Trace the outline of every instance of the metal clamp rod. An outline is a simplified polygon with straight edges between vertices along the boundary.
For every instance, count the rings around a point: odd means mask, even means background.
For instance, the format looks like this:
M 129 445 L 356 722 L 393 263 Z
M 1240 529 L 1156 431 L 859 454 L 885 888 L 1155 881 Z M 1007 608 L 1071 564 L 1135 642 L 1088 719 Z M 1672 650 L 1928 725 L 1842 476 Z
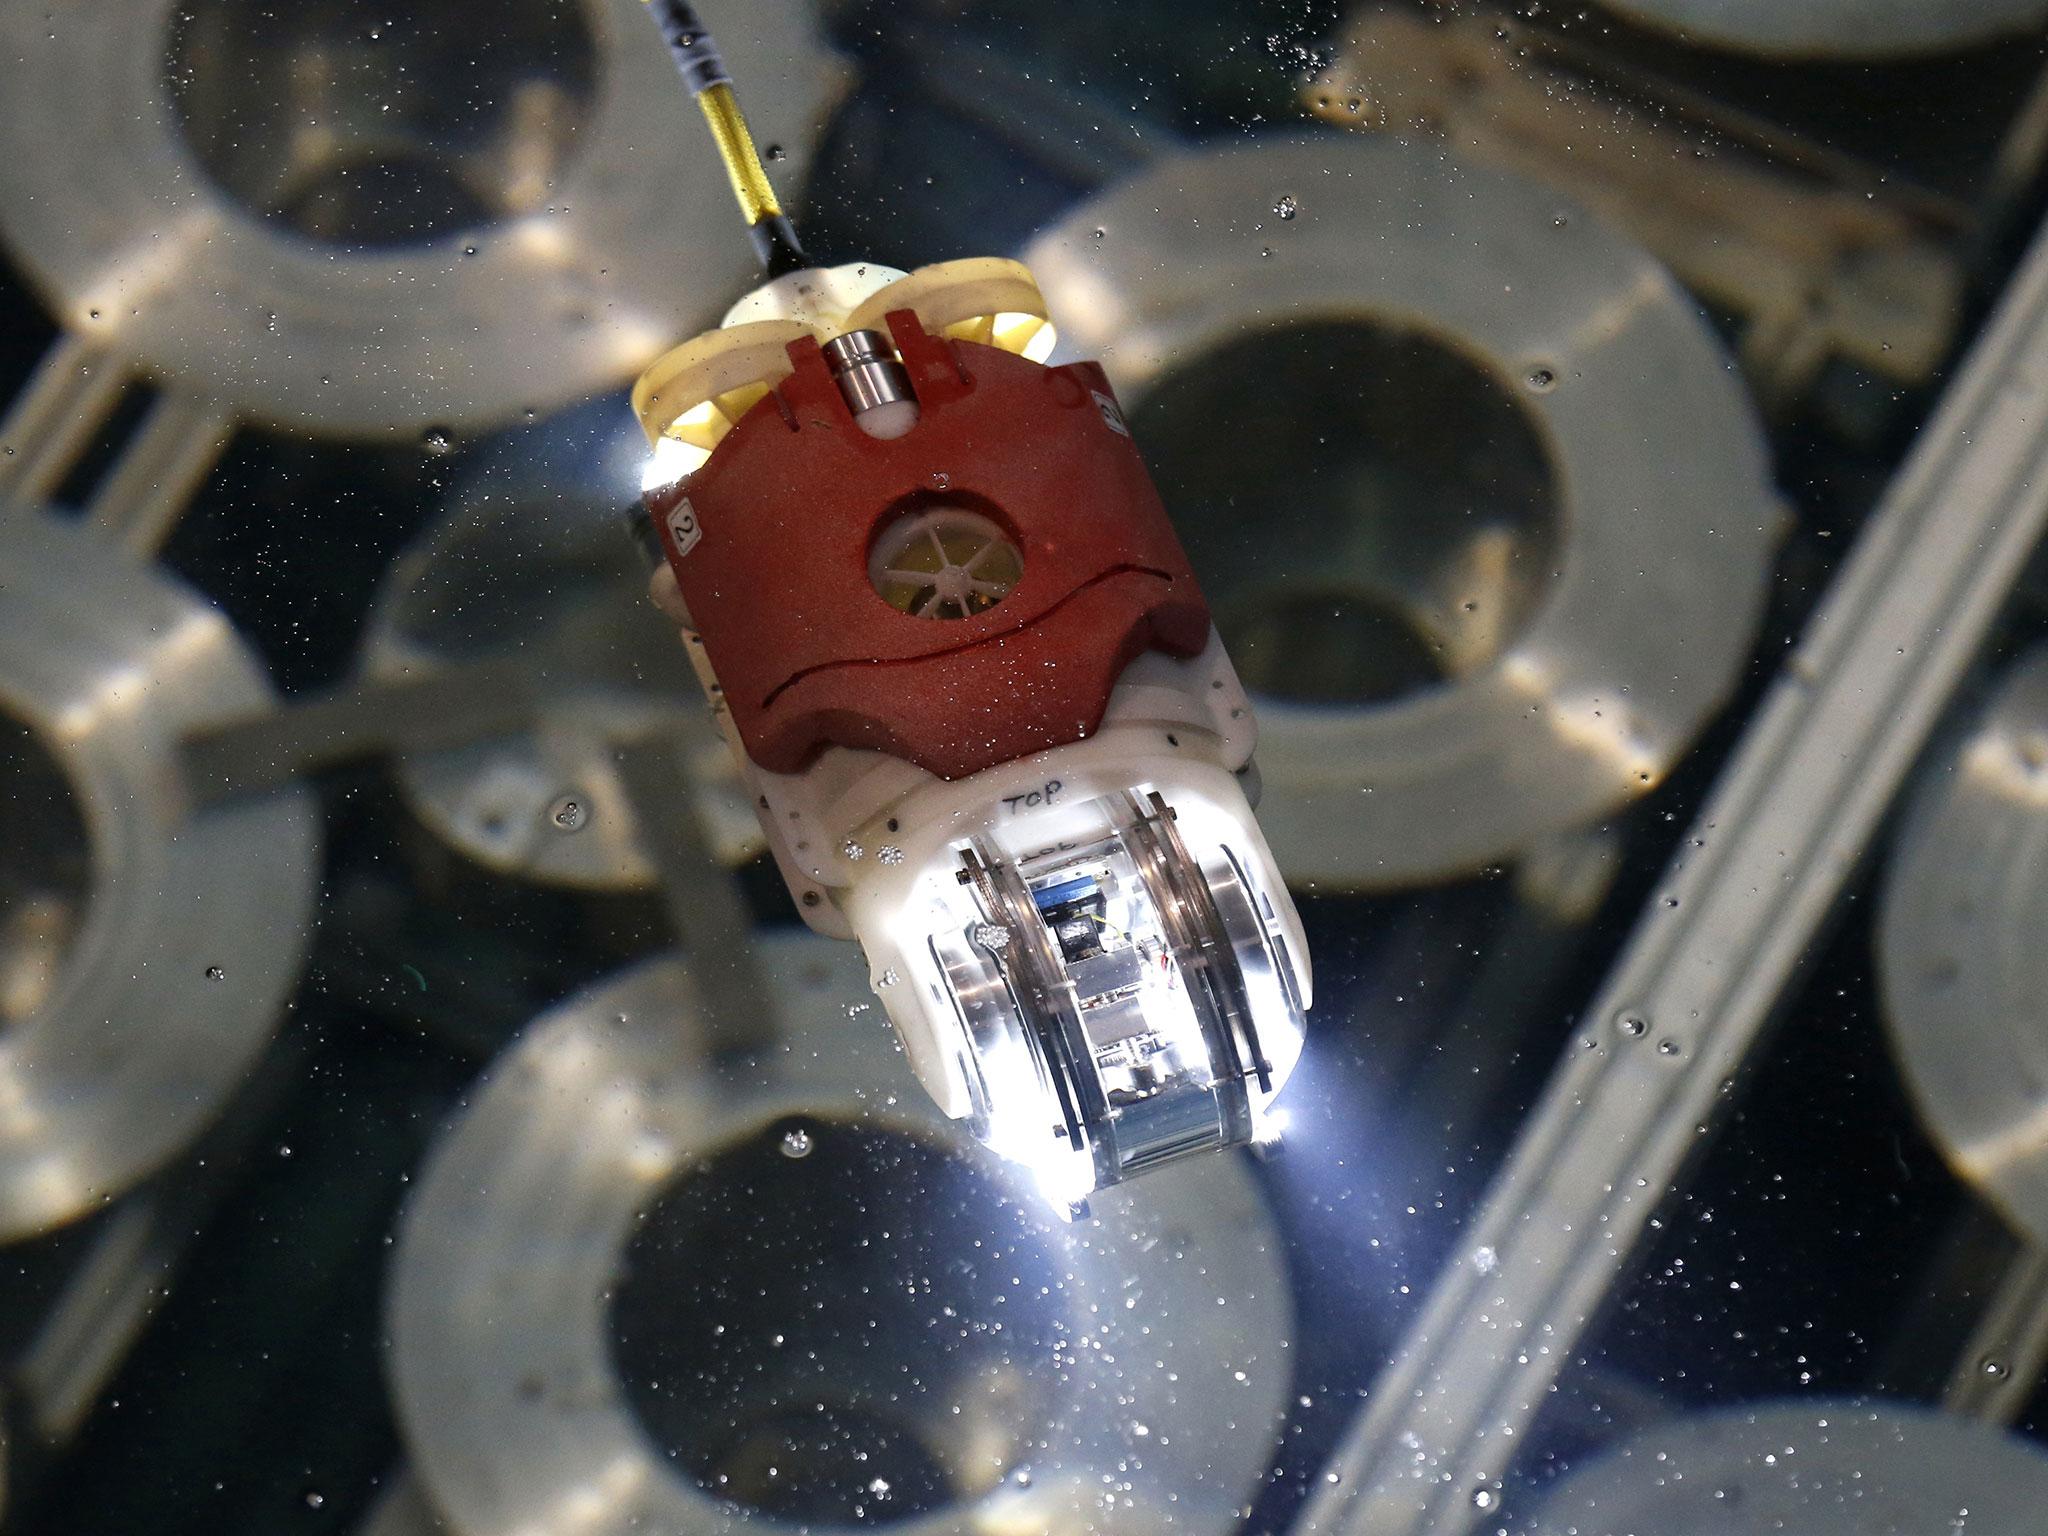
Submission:
M 1690 288 L 1751 320 L 1741 351 L 1759 385 L 1782 400 L 1808 390 L 1829 358 L 1837 353 L 1869 372 L 1918 382 L 1928 379 L 1946 354 L 1960 310 L 1961 276 L 1948 237 L 1969 218 L 1961 204 L 1892 187 L 1853 159 L 1655 77 L 1643 77 L 1555 32 L 1522 26 L 1497 13 L 1434 15 L 1368 6 L 1341 39 L 1337 59 L 1305 88 L 1306 103 L 1318 117 L 1352 127 L 1400 131 L 1431 122 L 1460 150 L 1564 190 L 1640 240 Z M 1618 102 L 1655 100 L 1656 112 L 1623 111 Z M 1701 142 L 1717 146 L 1707 161 L 1691 158 Z M 1676 158 L 1689 167 L 1682 178 L 1664 172 Z
M 1716 1116 L 1721 1085 L 1744 1061 L 2048 522 L 2048 259 L 2048 238 L 2039 238 L 1758 714 L 1466 1233 L 1458 1261 L 1439 1280 L 1303 1517 L 1301 1531 L 1450 1536 L 1483 1521 L 1491 1502 L 1473 1495 L 1502 1479 L 1558 1374 L 1636 1252 L 1647 1221 Z
M 187 781 L 203 804 L 268 791 L 323 768 L 388 751 L 453 745 L 521 727 L 538 712 L 538 679 L 528 664 L 493 660 L 458 666 L 426 677 L 358 683 L 268 712 L 229 721 L 185 738 Z
M 154 402 L 146 418 L 92 494 L 86 509 L 86 518 L 136 555 L 149 556 L 163 545 L 233 434 L 235 423 L 231 415 L 214 400 L 168 392 Z
M 130 380 L 128 372 L 92 342 L 67 334 L 49 348 L 26 384 L 0 419 L 0 491 L 19 501 L 44 501 L 56 490 L 103 425 Z
M 169 386 L 156 398 L 138 429 L 121 442 L 90 495 L 86 518 L 132 553 L 148 556 L 160 548 L 223 451 L 235 428 L 234 414 L 213 400 Z M 67 334 L 50 347 L 27 384 L 0 418 L 0 490 L 24 502 L 50 501 L 102 431 L 134 378 L 130 369 L 93 341 Z
M 539 675 L 526 663 L 487 661 L 462 665 L 416 680 L 363 682 L 259 716 L 233 721 L 185 740 L 187 779 L 203 802 L 265 792 L 322 768 L 383 752 L 447 746 L 522 727 L 539 711 Z M 751 925 L 739 892 L 713 852 L 701 823 L 686 766 L 687 723 L 679 719 L 671 732 L 658 729 L 615 744 L 620 771 L 650 855 L 655 859 L 672 919 L 699 964 L 697 973 L 720 1048 L 754 1049 L 774 1038 L 773 1022 L 762 1009 L 762 986 L 752 954 Z
M 619 771 L 645 844 L 656 865 L 671 921 L 692 963 L 692 977 L 704 1004 L 704 1033 L 715 1051 L 755 1051 L 771 1045 L 779 1035 L 754 946 L 752 923 L 734 876 L 717 860 L 696 807 L 684 761 L 686 741 L 680 733 L 657 733 L 619 745 Z
M 1943 1405 L 1949 1412 L 2003 1424 L 2015 1423 L 2038 1389 L 2044 1365 L 2048 1365 L 2048 1247 L 2029 1244 L 2014 1257 L 1955 1364 L 1942 1397 Z

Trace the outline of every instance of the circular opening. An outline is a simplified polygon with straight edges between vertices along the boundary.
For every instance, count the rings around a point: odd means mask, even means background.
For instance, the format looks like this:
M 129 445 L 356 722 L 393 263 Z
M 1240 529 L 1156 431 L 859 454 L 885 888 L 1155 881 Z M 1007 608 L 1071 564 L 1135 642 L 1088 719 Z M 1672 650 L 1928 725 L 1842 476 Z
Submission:
M 1552 469 L 1535 425 L 1511 386 L 1428 334 L 1349 318 L 1243 334 L 1174 367 L 1143 398 L 1131 420 L 1246 686 L 1270 697 L 1316 703 L 1388 703 L 1484 668 L 1506 651 L 1541 604 L 1562 531 Z
M 980 1496 L 1022 1465 L 1029 1445 L 1045 1440 L 1062 1374 L 1059 1274 L 1028 1218 L 994 1182 L 957 1158 L 908 1135 L 795 1117 L 768 1125 L 672 1184 L 648 1212 L 628 1249 L 613 1303 L 614 1356 L 630 1399 L 652 1436 L 710 1496 L 786 1521 L 891 1523 Z
M 543 207 L 590 115 L 595 90 L 596 48 L 579 0 L 513 0 L 483 9 L 455 0 L 389 6 L 357 0 L 194 0 L 176 9 L 166 45 L 165 76 L 174 118 L 197 160 L 228 197 L 248 211 L 315 240 L 336 245 L 385 247 L 422 243 Z
M 90 890 L 91 853 L 86 826 L 59 762 L 30 727 L 0 715 L 0 782 L 8 786 L 0 805 L 0 945 L 0 1029 L 18 1023 L 34 1013 L 48 997 L 84 917 Z
M 870 583 L 887 603 L 914 618 L 963 619 L 991 609 L 1012 591 L 1023 573 L 1021 553 L 992 518 L 959 506 L 932 503 L 907 510 L 885 525 L 870 552 Z

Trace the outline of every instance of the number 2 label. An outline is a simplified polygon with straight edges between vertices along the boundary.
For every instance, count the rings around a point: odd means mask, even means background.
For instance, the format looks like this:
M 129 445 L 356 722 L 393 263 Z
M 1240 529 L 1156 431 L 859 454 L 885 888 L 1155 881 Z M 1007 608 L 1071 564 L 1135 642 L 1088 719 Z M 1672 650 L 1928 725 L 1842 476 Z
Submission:
M 701 538 L 701 528 L 691 503 L 684 497 L 668 515 L 667 526 L 677 557 L 686 556 Z

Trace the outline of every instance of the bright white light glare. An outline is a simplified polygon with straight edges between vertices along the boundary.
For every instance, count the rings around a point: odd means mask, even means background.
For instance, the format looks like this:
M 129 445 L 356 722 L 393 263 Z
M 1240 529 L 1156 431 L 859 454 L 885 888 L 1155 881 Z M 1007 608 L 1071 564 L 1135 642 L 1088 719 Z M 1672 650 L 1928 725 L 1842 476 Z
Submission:
M 1091 1161 L 1088 1155 L 1046 1143 L 1051 1153 L 1024 1163 L 1043 1198 L 1060 1214 L 1070 1217 L 1095 1189 L 1095 1180 Z
M 1287 1109 L 1255 1104 L 1253 1110 L 1253 1130 L 1251 1139 L 1254 1145 L 1265 1147 L 1276 1146 L 1283 1140 L 1291 1124 L 1291 1114 Z
M 1022 355 L 1028 360 L 1042 363 L 1051 355 L 1057 342 L 1057 329 L 1049 320 L 1026 343 Z
M 710 457 L 710 451 L 668 436 L 663 436 L 656 441 L 651 455 L 644 465 L 641 476 L 641 489 L 643 493 L 659 490 L 672 485 L 701 466 Z
M 1095 1186 L 1093 1163 L 1089 1155 L 1048 1134 L 1049 1127 L 1026 1107 L 1008 1099 L 991 1104 L 983 1140 L 992 1151 L 1023 1168 L 1043 1199 L 1065 1217 L 1092 1192 Z M 1032 1071 L 1028 1061 L 1017 1060 L 1010 1069 L 1028 1074 Z

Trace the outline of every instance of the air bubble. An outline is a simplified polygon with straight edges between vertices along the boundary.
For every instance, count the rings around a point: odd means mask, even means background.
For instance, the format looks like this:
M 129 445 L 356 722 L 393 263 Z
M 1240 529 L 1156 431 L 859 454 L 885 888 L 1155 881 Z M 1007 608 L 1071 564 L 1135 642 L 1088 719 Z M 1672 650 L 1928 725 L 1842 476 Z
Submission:
M 588 809 L 584 801 L 573 796 L 563 796 L 555 801 L 548 813 L 551 824 L 561 831 L 574 832 L 584 826 L 588 819 Z
M 815 1142 L 810 1132 L 801 1126 L 785 1131 L 780 1140 L 779 1149 L 784 1156 L 793 1160 L 807 1157 L 814 1150 Z

